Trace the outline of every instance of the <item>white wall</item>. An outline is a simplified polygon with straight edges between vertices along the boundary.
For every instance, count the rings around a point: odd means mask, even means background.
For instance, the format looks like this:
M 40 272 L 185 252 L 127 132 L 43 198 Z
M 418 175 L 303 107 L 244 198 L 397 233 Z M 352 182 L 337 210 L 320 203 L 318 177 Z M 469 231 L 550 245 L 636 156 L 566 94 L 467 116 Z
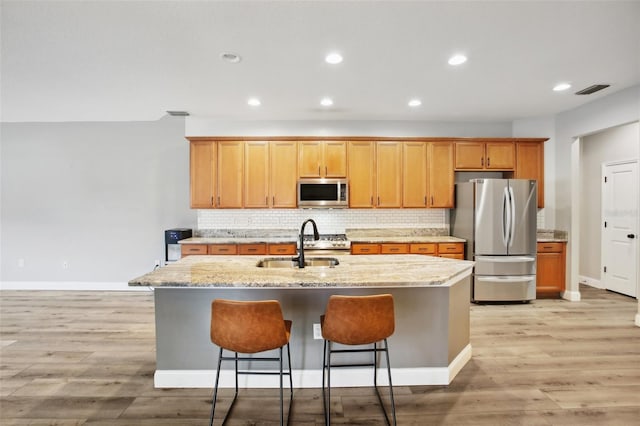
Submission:
M 164 259 L 163 230 L 174 227 L 196 227 L 196 212 L 189 209 L 189 143 L 184 137 L 184 119 L 166 118 L 156 122 L 58 123 L 2 123 L 1 152 L 1 262 L 0 281 L 5 282 L 125 282 L 153 269 L 155 259 Z M 66 261 L 70 267 L 64 270 L 62 264 Z M 19 266 L 20 259 L 24 259 L 24 267 Z
M 601 280 L 601 241 L 602 221 L 601 216 L 602 206 L 601 195 L 602 182 L 601 171 L 603 163 L 621 160 L 636 159 L 640 158 L 640 126 L 638 122 L 616 127 L 581 138 L 581 152 L 580 189 L 580 228 L 581 248 L 579 258 L 579 276 L 596 282 Z
M 511 122 L 441 122 L 407 121 L 328 121 L 322 120 L 308 121 L 219 121 L 195 117 L 187 117 L 185 125 L 186 136 L 339 136 L 366 136 L 401 137 L 511 137 Z

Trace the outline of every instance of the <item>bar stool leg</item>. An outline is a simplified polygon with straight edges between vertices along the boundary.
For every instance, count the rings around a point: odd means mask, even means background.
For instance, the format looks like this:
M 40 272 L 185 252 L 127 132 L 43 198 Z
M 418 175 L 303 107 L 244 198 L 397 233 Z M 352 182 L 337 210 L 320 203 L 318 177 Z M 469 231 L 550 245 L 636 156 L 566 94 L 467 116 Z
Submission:
M 219 355 L 218 363 L 215 382 L 213 398 L 212 402 L 212 406 L 209 425 L 212 426 L 213 422 L 216 404 L 219 380 L 220 371 L 222 358 L 222 348 L 220 348 Z
M 387 339 L 384 339 L 385 347 L 386 360 L 388 373 L 389 387 L 392 410 L 393 425 L 396 426 L 396 414 L 394 397 L 393 390 L 390 365 Z M 385 414 L 386 417 L 386 411 Z

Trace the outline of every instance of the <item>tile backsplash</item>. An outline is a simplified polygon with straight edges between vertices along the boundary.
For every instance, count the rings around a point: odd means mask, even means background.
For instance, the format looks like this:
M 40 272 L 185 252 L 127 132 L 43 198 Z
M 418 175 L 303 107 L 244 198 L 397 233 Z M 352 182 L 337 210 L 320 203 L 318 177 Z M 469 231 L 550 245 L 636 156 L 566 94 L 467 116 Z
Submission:
M 449 226 L 449 216 L 448 209 L 281 209 L 221 209 L 217 210 L 198 210 L 198 229 L 298 229 L 305 219 L 312 218 L 317 224 L 321 233 L 344 233 L 346 228 L 446 228 L 448 233 Z
M 321 233 L 344 233 L 346 228 L 444 228 L 449 233 L 449 209 L 443 209 L 274 209 L 219 209 L 215 210 L 198 210 L 197 221 L 197 229 L 298 229 L 304 220 L 310 218 L 314 219 L 318 225 Z M 537 216 L 537 228 L 545 228 L 544 209 L 540 209 Z

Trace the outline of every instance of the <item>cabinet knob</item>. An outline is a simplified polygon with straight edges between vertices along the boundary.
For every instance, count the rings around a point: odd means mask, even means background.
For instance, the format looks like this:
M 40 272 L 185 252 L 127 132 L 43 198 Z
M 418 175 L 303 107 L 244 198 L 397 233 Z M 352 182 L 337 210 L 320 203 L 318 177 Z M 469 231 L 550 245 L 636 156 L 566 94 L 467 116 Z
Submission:
M 632 239 L 636 238 L 635 237 L 635 235 L 633 234 L 629 234 L 628 233 L 627 238 Z

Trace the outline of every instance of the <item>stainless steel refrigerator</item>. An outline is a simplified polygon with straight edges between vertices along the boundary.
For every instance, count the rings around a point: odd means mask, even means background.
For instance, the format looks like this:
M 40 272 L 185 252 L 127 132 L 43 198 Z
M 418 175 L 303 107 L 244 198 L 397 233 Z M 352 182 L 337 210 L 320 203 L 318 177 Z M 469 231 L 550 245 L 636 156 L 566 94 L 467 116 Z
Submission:
M 526 301 L 536 299 L 536 242 L 537 184 L 535 180 L 513 179 L 475 179 L 468 182 L 455 184 L 456 208 L 451 211 L 451 235 L 467 240 L 466 259 L 475 261 L 472 285 L 471 300 L 476 302 L 489 301 Z

